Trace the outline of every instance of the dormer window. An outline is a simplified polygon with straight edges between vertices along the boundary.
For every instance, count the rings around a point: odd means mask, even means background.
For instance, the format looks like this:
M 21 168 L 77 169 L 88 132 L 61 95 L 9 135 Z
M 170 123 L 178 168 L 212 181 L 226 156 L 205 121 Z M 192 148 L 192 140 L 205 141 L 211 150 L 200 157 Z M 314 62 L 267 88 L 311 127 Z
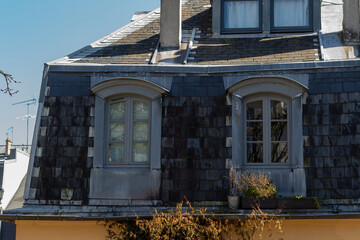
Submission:
M 312 13 L 312 0 L 271 0 L 271 11 L 272 15 L 271 22 L 271 30 L 274 32 L 284 32 L 307 31 L 312 31 L 312 18 L 310 17 Z
M 223 22 L 222 31 L 225 32 L 261 32 L 261 15 L 262 17 L 261 8 L 261 0 L 223 0 L 222 5 Z
M 320 29 L 320 0 L 213 0 L 213 30 L 214 34 L 237 34 L 248 33 L 260 34 L 306 32 L 316 31 Z

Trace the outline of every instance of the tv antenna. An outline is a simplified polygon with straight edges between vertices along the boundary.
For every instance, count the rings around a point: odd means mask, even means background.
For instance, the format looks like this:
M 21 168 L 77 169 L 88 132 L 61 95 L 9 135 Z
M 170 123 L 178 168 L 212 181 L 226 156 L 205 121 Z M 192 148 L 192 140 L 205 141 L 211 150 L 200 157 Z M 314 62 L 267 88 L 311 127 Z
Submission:
M 28 140 L 29 130 L 29 120 L 30 118 L 34 118 L 36 116 L 34 115 L 30 115 L 29 112 L 29 107 L 30 105 L 34 105 L 36 104 L 36 100 L 38 100 L 34 97 L 31 99 L 30 99 L 23 101 L 12 104 L 12 105 L 25 104 L 27 105 L 27 114 L 23 116 L 17 117 L 19 119 L 26 119 L 27 121 L 27 140 L 26 144 L 27 146 L 29 145 L 28 142 L 29 138 Z
M 13 137 L 13 133 L 14 127 L 12 126 L 9 128 L 8 128 L 6 133 L 7 137 L 8 139 L 9 137 L 9 133 L 11 129 L 11 140 L 13 144 L 14 140 Z

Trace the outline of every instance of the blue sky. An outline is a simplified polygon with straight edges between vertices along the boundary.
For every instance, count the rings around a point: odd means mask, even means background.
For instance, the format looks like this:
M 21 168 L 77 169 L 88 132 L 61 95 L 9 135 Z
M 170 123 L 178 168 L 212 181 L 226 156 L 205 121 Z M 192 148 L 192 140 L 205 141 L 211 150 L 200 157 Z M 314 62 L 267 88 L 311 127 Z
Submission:
M 152 10 L 159 7 L 161 0 L 63 0 L 59 1 L 53 0 L 0 0 L 0 7 L 1 11 L 0 18 L 0 69 L 7 73 L 12 74 L 15 79 L 22 83 L 12 85 L 19 92 L 11 97 L 0 92 L 0 145 L 5 144 L 6 133 L 10 127 L 14 127 L 14 144 L 26 144 L 26 120 L 16 118 L 26 114 L 26 104 L 12 105 L 14 103 L 37 97 L 39 93 L 44 63 L 57 59 L 73 52 L 101 38 L 128 23 L 134 12 Z M 30 119 L 29 135 L 32 136 L 35 119 Z M 30 105 L 30 114 L 36 115 L 37 105 Z M 4 88 L 5 81 L 0 77 L 0 88 Z M 30 144 L 33 137 L 29 137 Z

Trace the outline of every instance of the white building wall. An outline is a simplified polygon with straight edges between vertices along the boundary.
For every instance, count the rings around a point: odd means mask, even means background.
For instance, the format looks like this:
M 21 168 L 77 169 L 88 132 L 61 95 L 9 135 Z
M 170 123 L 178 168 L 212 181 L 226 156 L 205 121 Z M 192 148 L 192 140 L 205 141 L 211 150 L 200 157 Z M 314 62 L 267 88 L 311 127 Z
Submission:
M 29 156 L 28 154 L 18 150 L 16 150 L 16 159 L 9 160 L 5 160 L 4 163 L 3 186 L 4 191 L 4 195 L 2 201 L 2 210 L 6 209 L 16 192 L 19 187 L 20 184 L 25 175 L 26 175 L 29 161 Z

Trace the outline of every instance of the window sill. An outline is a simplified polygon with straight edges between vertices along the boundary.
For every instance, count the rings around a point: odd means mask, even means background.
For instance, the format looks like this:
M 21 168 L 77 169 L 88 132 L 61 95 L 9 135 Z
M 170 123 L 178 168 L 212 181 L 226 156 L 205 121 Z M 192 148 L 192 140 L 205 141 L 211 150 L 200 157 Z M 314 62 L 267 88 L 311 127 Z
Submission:
M 255 164 L 257 163 L 252 164 L 246 163 L 248 164 L 244 164 L 244 168 L 249 169 L 258 169 L 262 167 L 268 169 L 288 169 L 292 167 L 290 163 L 282 163 L 274 164 L 276 163 L 270 164 Z
M 316 36 L 319 34 L 316 32 L 306 32 L 308 33 L 301 32 L 283 33 L 285 32 L 279 33 L 272 33 L 264 32 L 262 33 L 219 33 L 212 33 L 214 34 L 210 37 L 213 38 L 269 38 L 288 37 L 295 36 L 299 37 L 308 36 Z
M 150 169 L 150 165 L 148 164 L 143 165 L 145 164 L 106 164 L 105 163 L 104 168 L 109 168 L 126 169 L 135 169 L 133 168 L 140 169 Z

